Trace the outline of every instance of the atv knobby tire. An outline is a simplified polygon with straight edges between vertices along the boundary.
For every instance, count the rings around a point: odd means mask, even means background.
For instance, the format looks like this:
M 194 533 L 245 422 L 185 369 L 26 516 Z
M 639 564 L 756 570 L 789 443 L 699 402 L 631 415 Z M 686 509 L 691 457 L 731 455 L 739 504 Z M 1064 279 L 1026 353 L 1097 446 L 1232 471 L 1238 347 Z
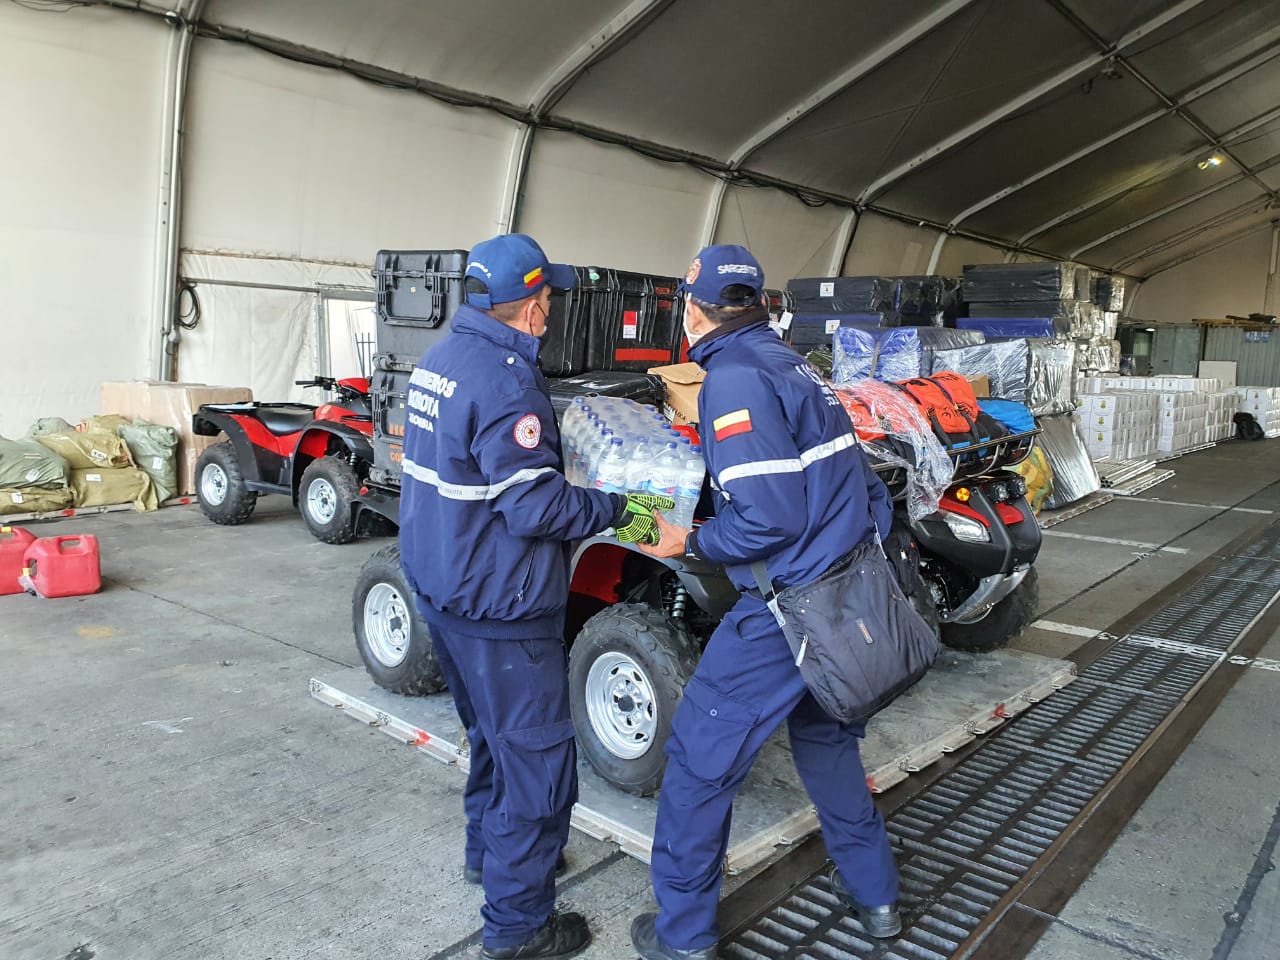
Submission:
M 239 525 L 248 520 L 256 507 L 257 494 L 247 489 L 233 443 L 229 440 L 224 440 L 207 448 L 198 459 L 195 472 L 195 482 L 197 499 L 203 513 L 213 522 L 222 525 Z
M 351 464 L 336 456 L 327 456 L 313 461 L 303 472 L 298 489 L 298 508 L 311 534 L 323 542 L 333 544 L 349 543 L 356 538 L 356 518 L 355 501 L 359 494 L 360 482 Z
M 985 617 L 973 623 L 944 623 L 941 628 L 941 640 L 947 647 L 966 652 L 988 652 L 1004 647 L 1027 628 L 1035 619 L 1039 605 L 1038 573 L 1033 565 L 1019 585 L 1010 595 L 993 607 Z
M 377 551 L 363 565 L 357 579 L 352 605 L 353 627 L 358 651 L 371 677 L 378 686 L 398 694 L 414 696 L 440 692 L 446 687 L 433 647 L 428 627 L 417 610 L 413 594 L 402 573 L 399 546 L 393 543 Z
M 655 792 L 661 784 L 666 762 L 664 747 L 670 734 L 672 718 L 683 697 L 683 688 L 694 672 L 698 657 L 696 646 L 684 626 L 647 604 L 616 604 L 589 618 L 572 643 L 569 659 L 570 704 L 579 748 L 598 775 L 628 793 L 644 797 Z

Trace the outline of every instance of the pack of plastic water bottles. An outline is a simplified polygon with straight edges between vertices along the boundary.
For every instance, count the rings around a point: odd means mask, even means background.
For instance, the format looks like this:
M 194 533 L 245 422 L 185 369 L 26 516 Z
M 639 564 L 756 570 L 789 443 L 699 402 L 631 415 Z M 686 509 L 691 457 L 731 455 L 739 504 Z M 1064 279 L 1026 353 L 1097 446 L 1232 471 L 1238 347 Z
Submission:
M 705 464 L 699 447 L 673 429 L 665 417 L 654 407 L 623 398 L 595 396 L 575 398 L 562 417 L 561 432 L 566 474 L 572 484 L 614 493 L 646 493 L 669 496 L 676 501 L 675 509 L 664 514 L 671 522 L 689 528 L 705 478 Z

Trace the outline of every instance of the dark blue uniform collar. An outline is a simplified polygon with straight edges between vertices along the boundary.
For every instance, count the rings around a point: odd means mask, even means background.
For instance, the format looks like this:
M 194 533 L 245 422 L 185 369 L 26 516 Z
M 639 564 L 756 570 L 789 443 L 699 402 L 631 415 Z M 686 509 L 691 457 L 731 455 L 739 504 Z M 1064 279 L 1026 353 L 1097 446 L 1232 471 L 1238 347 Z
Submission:
M 709 360 L 719 351 L 733 343 L 754 339 L 763 334 L 776 340 L 776 335 L 768 325 L 768 314 L 764 313 L 760 316 L 748 316 L 729 321 L 713 330 L 689 350 L 689 358 L 696 363 L 705 368 Z
M 455 313 L 452 322 L 452 331 L 480 336 L 502 347 L 516 352 L 531 364 L 536 366 L 541 340 L 527 333 L 518 330 L 502 322 L 467 304 L 462 304 Z

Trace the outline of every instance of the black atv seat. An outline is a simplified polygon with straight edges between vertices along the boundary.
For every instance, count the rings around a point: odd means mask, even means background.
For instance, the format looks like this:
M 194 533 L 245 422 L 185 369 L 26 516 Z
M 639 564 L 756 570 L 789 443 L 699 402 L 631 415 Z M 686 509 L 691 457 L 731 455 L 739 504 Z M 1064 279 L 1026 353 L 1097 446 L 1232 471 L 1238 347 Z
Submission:
M 315 419 L 315 407 L 298 404 L 264 404 L 259 407 L 257 413 L 259 421 L 274 435 L 280 436 L 299 432 Z

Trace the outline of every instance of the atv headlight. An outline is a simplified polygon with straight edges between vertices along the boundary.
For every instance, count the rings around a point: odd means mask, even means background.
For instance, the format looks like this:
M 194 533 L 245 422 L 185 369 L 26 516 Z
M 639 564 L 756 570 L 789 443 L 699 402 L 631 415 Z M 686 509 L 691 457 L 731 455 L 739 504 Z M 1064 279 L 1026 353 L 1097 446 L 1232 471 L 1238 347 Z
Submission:
M 949 512 L 944 512 L 943 520 L 958 540 L 969 542 L 990 542 L 990 535 L 986 528 L 978 521 Z

